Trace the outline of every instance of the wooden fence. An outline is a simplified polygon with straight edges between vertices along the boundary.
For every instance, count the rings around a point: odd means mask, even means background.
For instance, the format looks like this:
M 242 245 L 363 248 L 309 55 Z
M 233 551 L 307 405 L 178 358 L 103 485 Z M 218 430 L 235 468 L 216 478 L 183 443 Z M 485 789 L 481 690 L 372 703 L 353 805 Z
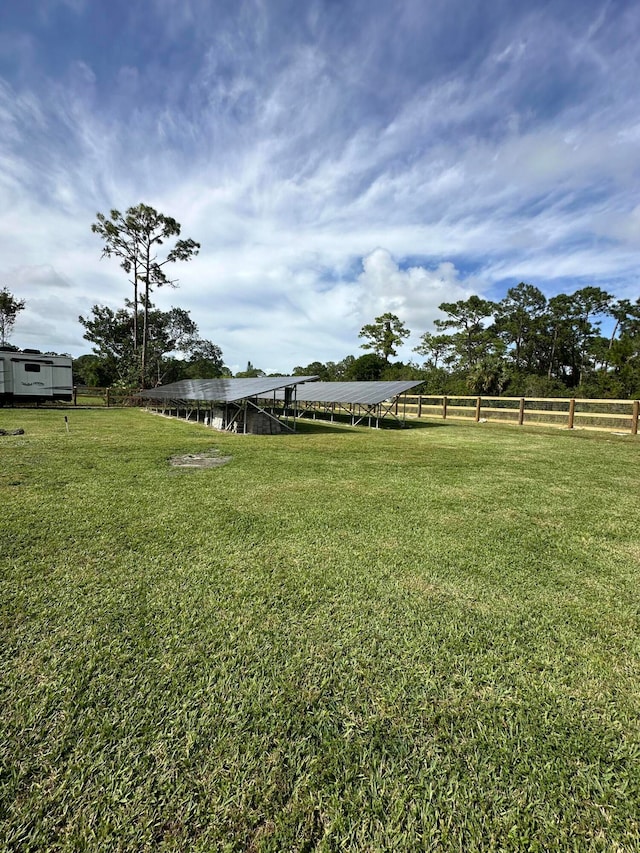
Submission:
M 495 422 L 519 425 L 605 430 L 637 435 L 640 410 L 640 402 L 636 400 L 619 400 L 576 398 L 551 398 L 429 395 L 408 395 L 400 396 L 395 405 L 396 416 L 400 418 L 442 419 L 478 422 Z M 141 406 L 141 400 L 133 396 L 134 390 L 77 386 L 74 390 L 74 406 Z
M 73 405 L 78 406 L 106 407 L 117 406 L 140 406 L 140 399 L 134 397 L 135 389 L 128 389 L 82 386 L 78 386 L 73 388 Z
M 418 418 L 432 418 L 481 422 L 496 422 L 523 425 L 605 430 L 637 435 L 640 406 L 639 400 L 621 400 L 565 398 L 538 398 L 512 397 L 403 395 L 399 397 L 395 409 L 397 417 Z

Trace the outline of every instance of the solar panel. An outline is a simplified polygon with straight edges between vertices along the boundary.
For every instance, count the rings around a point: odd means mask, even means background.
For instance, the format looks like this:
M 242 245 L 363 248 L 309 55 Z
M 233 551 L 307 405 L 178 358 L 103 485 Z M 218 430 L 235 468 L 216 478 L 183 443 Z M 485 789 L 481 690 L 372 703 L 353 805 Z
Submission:
M 225 379 L 203 379 L 183 380 L 140 392 L 138 396 L 151 400 L 211 401 L 220 402 L 233 402 L 249 398 L 265 396 L 279 389 L 290 387 L 317 378 L 313 376 L 286 376 L 284 377 L 268 377 Z
M 298 387 L 296 391 L 297 400 L 304 402 L 339 403 L 349 403 L 367 405 L 374 405 L 393 398 L 402 393 L 420 384 L 420 381 L 365 381 L 343 382 L 313 382 Z

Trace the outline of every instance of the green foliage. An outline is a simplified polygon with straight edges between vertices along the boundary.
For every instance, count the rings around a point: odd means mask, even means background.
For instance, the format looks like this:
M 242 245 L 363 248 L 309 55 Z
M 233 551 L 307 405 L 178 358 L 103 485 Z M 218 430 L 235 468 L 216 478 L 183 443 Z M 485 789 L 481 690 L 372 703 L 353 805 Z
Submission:
M 504 393 L 509 396 L 540 397 L 567 397 L 567 388 L 559 379 L 550 379 L 545 375 L 522 373 L 524 372 L 510 371 Z
M 395 314 L 387 313 L 375 318 L 374 324 L 366 324 L 360 331 L 359 336 L 367 339 L 366 343 L 362 344 L 360 348 L 371 349 L 387 363 L 390 356 L 396 356 L 396 347 L 402 344 L 403 340 L 409 336 L 410 332 Z
M 345 380 L 353 366 L 356 360 L 353 355 L 349 355 L 337 363 L 331 362 L 327 362 L 327 366 L 330 381 L 338 381 Z
M 482 359 L 492 354 L 497 339 L 486 327 L 484 321 L 492 315 L 497 307 L 494 303 L 474 295 L 465 300 L 461 300 L 455 303 L 443 303 L 439 306 L 440 310 L 447 314 L 447 318 L 435 320 L 434 325 L 439 329 L 444 331 L 452 329 L 456 331 L 451 336 L 451 343 L 456 356 L 458 366 L 465 370 L 475 368 Z
M 211 342 L 199 338 L 197 326 L 186 310 L 174 307 L 165 312 L 150 306 L 147 315 L 147 349 L 145 385 L 154 385 L 185 378 L 211 378 L 223 375 L 222 353 L 219 347 Z M 84 338 L 94 344 L 95 357 L 99 360 L 102 382 L 87 382 L 96 385 L 122 385 L 128 387 L 137 387 L 140 379 L 139 371 L 140 365 L 134 345 L 134 321 L 130 311 L 123 309 L 114 311 L 107 306 L 94 305 L 89 317 L 78 317 L 85 330 Z M 97 378 L 98 365 L 91 363 L 92 375 Z M 170 356 L 175 353 L 182 354 L 182 360 Z M 142 320 L 142 312 L 139 312 L 138 321 Z
M 305 367 L 301 366 L 297 366 L 293 369 L 292 374 L 294 376 L 317 376 L 320 381 L 332 381 L 331 371 L 328 364 L 326 365 L 318 361 L 314 361 Z
M 417 353 L 426 357 L 427 359 L 425 366 L 431 368 L 436 369 L 443 364 L 450 365 L 454 360 L 455 345 L 451 335 L 436 335 L 426 332 L 421 336 L 420 343 L 414 350 Z
M 196 340 L 190 345 L 188 366 L 185 371 L 184 378 L 198 379 L 217 378 L 224 376 L 231 376 L 230 370 L 223 365 L 222 355 L 222 351 L 219 346 L 205 340 Z
M 545 330 L 544 315 L 547 304 L 546 298 L 540 290 L 532 285 L 522 282 L 515 287 L 508 290 L 506 296 L 495 308 L 495 322 L 493 330 L 507 346 L 509 359 L 513 364 L 516 372 L 533 372 L 544 359 L 539 345 Z
M 344 377 L 344 381 L 377 381 L 382 378 L 382 374 L 388 363 L 382 356 L 375 353 L 369 353 L 355 359 L 345 372 Z
M 97 355 L 89 354 L 85 354 L 73 360 L 73 379 L 74 385 L 83 385 L 102 388 L 109 387 L 117 383 L 118 376 L 117 371 L 117 363 L 112 359 L 108 358 L 102 358 Z
M 412 380 L 410 379 L 421 380 L 424 378 L 424 371 L 417 365 L 411 362 L 407 364 L 400 362 L 387 364 L 384 368 L 381 374 L 380 379 L 384 381 L 405 380 Z
M 9 337 L 13 329 L 18 315 L 25 307 L 25 301 L 16 299 L 14 295 L 5 286 L 0 290 L 0 346 L 6 346 L 9 342 Z
M 68 435 L 60 412 L 0 410 L 0 427 L 24 426 L 25 436 L 5 437 L 0 479 L 3 533 L 0 753 L 2 764 L 0 847 L 8 851 L 359 851 L 584 851 L 637 849 L 640 812 L 639 599 L 637 440 L 607 435 L 450 424 L 394 431 L 305 426 L 293 437 L 234 436 L 133 411 L 70 412 Z M 167 457 L 209 451 L 214 446 L 233 461 L 220 469 L 173 471 Z

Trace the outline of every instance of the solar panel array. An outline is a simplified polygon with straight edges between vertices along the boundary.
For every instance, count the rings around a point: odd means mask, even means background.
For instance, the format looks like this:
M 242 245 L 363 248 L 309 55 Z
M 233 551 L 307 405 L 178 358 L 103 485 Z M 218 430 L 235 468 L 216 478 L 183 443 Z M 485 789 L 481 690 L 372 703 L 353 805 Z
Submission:
M 314 376 L 267 377 L 227 379 L 203 379 L 183 380 L 140 392 L 139 396 L 149 400 L 164 401 L 190 401 L 235 402 L 246 399 L 265 397 L 283 389 L 296 386 L 296 399 L 301 402 L 340 403 L 367 405 L 376 405 L 386 400 L 390 400 L 418 385 L 420 381 L 386 381 L 316 382 Z
M 376 405 L 386 400 L 390 400 L 402 393 L 420 384 L 420 381 L 373 381 L 335 382 L 312 382 L 297 388 L 296 396 L 298 401 L 307 402 L 334 403 L 346 403 L 366 405 Z
M 149 400 L 166 401 L 190 401 L 235 402 L 248 398 L 263 397 L 281 389 L 291 387 L 317 378 L 313 376 L 287 376 L 283 377 L 271 377 L 220 379 L 183 380 L 140 392 L 139 396 Z

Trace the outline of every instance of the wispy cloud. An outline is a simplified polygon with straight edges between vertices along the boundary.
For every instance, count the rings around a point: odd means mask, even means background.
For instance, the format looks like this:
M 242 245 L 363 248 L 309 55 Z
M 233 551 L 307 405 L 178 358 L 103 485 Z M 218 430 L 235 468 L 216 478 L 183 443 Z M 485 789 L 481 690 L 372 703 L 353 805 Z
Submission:
M 91 3 L 51 4 L 37 27 L 14 11 L 7 20 L 0 50 L 0 279 L 29 304 L 15 329 L 18 343 L 45 334 L 42 347 L 86 351 L 77 317 L 94 303 L 121 304 L 129 288 L 115 261 L 100 260 L 100 242 L 89 231 L 96 212 L 146 201 L 182 221 L 183 233 L 202 242 L 200 257 L 176 270 L 182 289 L 157 293 L 159 305 L 180 304 L 191 310 L 203 333 L 221 345 L 228 363 L 242 367 L 248 358 L 267 369 L 287 369 L 314 359 L 336 359 L 356 350 L 358 328 L 386 309 L 396 312 L 418 334 L 431 327 L 439 302 L 481 291 L 494 296 L 524 278 L 550 293 L 592 281 L 631 298 L 638 292 L 640 108 L 636 98 L 640 10 L 631 3 L 544 4 L 516 11 L 510 3 L 497 3 L 480 16 L 464 2 L 392 4 L 369 2 L 291 4 L 277 0 L 225 3 L 157 1 L 140 4 L 117 3 L 107 19 Z M 42 299 L 43 286 L 64 308 L 56 315 Z M 74 40 L 64 41 L 61 26 L 73 27 Z

